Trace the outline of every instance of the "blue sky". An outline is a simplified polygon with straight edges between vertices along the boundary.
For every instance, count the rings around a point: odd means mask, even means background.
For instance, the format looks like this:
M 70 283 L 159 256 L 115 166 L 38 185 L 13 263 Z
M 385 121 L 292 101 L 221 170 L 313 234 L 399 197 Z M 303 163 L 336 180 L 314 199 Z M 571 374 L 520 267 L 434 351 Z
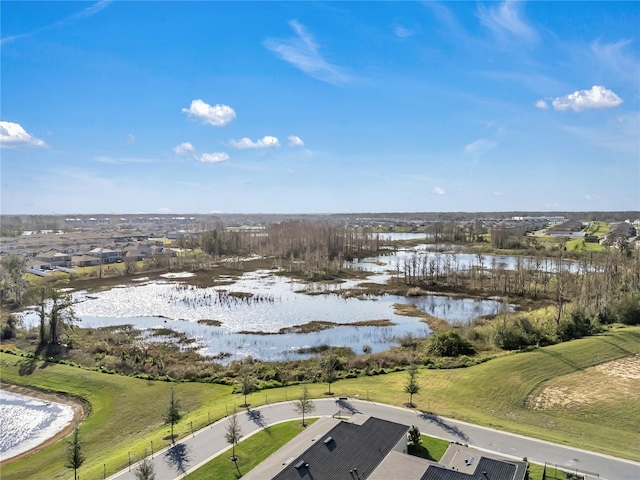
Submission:
M 0 119 L 2 213 L 272 213 L 554 210 L 639 210 L 640 202 L 640 4 L 636 2 L 168 2 L 1 2 L 1 102 Z

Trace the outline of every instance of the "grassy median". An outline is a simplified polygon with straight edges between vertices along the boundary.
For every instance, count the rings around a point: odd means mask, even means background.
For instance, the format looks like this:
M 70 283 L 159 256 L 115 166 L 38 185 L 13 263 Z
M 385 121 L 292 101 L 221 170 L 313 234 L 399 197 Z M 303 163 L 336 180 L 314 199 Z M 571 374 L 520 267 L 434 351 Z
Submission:
M 235 480 L 248 472 L 304 430 L 300 425 L 300 421 L 296 420 L 274 425 L 266 428 L 239 443 L 235 448 L 235 452 L 238 459 L 235 463 L 229 460 L 229 454 L 230 450 L 220 455 L 185 477 L 185 480 Z M 316 419 L 308 419 L 308 424 L 313 423 Z

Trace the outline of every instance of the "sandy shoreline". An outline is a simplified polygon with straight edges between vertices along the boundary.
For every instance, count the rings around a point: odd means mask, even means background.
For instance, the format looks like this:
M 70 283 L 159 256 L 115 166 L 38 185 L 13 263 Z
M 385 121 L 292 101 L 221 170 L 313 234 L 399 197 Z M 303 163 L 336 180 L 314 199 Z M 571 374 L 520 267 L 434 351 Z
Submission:
M 35 398 L 40 400 L 61 403 L 70 406 L 73 410 L 74 415 L 73 421 L 60 431 L 37 446 L 27 451 L 0 462 L 0 465 L 5 465 L 11 462 L 30 455 L 54 443 L 68 435 L 74 429 L 75 425 L 80 423 L 86 416 L 89 410 L 85 404 L 80 400 L 71 396 L 60 393 L 46 391 L 34 388 L 15 385 L 1 382 L 0 387 L 2 390 Z

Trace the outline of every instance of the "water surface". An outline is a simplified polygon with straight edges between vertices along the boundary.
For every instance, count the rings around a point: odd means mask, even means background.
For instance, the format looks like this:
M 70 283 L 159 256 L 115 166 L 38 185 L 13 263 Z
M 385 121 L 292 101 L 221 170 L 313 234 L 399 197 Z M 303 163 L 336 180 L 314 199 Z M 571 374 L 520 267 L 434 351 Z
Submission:
M 6 391 L 0 389 L 0 459 L 5 460 L 36 447 L 66 427 L 73 420 L 74 414 L 72 407 L 60 403 L 44 401 L 31 397 Z

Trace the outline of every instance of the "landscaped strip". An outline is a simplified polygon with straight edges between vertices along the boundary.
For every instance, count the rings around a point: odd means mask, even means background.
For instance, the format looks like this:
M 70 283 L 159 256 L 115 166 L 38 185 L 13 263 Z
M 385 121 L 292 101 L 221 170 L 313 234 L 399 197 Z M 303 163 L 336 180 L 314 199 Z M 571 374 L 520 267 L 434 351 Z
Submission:
M 238 444 L 234 450 L 238 458 L 237 465 L 229 459 L 229 454 L 223 453 L 184 478 L 188 480 L 235 480 L 239 478 L 239 474 L 244 475 L 304 430 L 300 425 L 300 421 L 294 420 L 267 427 Z M 312 418 L 306 422 L 310 424 L 317 420 Z

